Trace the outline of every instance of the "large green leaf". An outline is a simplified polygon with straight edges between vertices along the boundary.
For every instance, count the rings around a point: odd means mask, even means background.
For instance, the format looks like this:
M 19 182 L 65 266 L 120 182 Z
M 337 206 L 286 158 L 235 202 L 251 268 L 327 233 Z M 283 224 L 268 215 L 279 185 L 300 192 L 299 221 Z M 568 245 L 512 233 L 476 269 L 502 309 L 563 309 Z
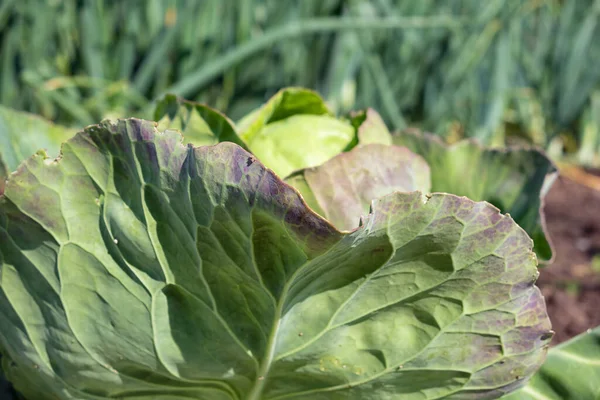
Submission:
M 486 201 L 492 203 L 504 213 L 509 213 L 514 219 L 533 239 L 535 252 L 540 260 L 546 262 L 552 258 L 552 248 L 549 237 L 545 231 L 545 221 L 543 211 L 543 199 L 556 178 L 557 170 L 550 159 L 537 149 L 529 148 L 486 148 L 473 141 L 467 140 L 448 145 L 435 136 L 411 131 L 407 131 L 393 136 L 394 143 L 408 148 L 423 157 L 428 163 L 431 169 L 431 191 L 436 192 L 444 192 L 464 196 L 477 201 Z
M 233 122 L 220 112 L 206 105 L 182 99 L 174 95 L 166 95 L 156 106 L 154 114 L 154 118 L 158 123 L 158 128 L 162 131 L 168 129 L 176 129 L 184 134 L 186 142 L 197 146 L 204 145 L 212 145 L 223 141 L 227 141 L 235 143 L 247 149 L 243 141 L 238 137 Z
M 551 349 L 548 353 L 547 360 L 526 386 L 513 394 L 506 396 L 505 400 L 595 400 L 600 399 L 600 326 Z
M 13 110 L 5 107 L 0 106 L 0 195 L 3 191 L 5 180 L 9 173 L 17 168 L 18 165 L 24 160 L 40 150 L 45 149 L 53 156 L 58 156 L 60 143 L 71 137 L 76 131 L 52 123 L 32 114 Z
M 343 151 L 355 138 L 355 129 L 349 121 L 341 120 L 334 117 L 327 108 L 322 98 L 315 92 L 306 89 L 296 88 L 288 88 L 281 91 L 274 96 L 264 105 L 241 120 L 238 125 L 238 133 L 258 159 L 282 177 L 287 176 L 294 171 L 319 165 Z
M 318 167 L 306 169 L 289 177 L 285 180 L 300 191 L 308 205 L 335 225 L 338 229 L 351 230 L 358 226 L 360 217 L 366 215 L 369 211 L 372 201 L 395 191 L 410 192 L 418 190 L 424 193 L 429 193 L 431 180 L 429 167 L 423 158 L 403 147 L 378 144 L 359 145 L 351 151 L 337 156 Z
M 425 199 L 420 193 L 394 193 L 376 200 L 360 229 L 343 234 L 307 207 L 297 192 L 240 147 L 231 143 L 196 148 L 181 146 L 181 136 L 173 131 L 157 133 L 154 123 L 132 119 L 91 126 L 63 145 L 61 159 L 53 163 L 38 155 L 27 160 L 10 179 L 0 202 L 0 341 L 7 376 L 30 399 L 275 399 L 384 399 L 494 398 L 522 386 L 543 361 L 551 333 L 543 299 L 534 283 L 538 274 L 529 236 L 510 218 L 488 204 L 441 193 Z

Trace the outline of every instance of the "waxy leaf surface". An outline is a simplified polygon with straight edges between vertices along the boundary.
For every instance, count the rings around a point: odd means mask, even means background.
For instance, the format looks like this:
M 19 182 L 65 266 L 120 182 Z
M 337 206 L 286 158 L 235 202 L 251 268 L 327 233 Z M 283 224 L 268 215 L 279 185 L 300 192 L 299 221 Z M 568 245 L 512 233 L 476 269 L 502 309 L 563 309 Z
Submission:
M 538 150 L 531 148 L 510 148 L 506 149 L 484 148 L 475 142 L 467 140 L 448 146 L 435 136 L 411 131 L 393 136 L 394 144 L 407 147 L 424 158 L 431 168 L 431 191 L 436 192 L 444 192 L 464 196 L 477 201 L 486 201 L 492 203 L 504 213 L 508 213 L 527 232 L 534 242 L 534 249 L 540 261 L 547 262 L 552 259 L 552 247 L 549 237 L 545 231 L 545 223 L 543 211 L 543 200 L 557 176 L 557 170 L 549 158 Z
M 306 89 L 296 88 L 289 88 L 281 91 L 274 96 L 262 107 L 244 118 L 238 123 L 238 133 L 259 160 L 274 171 L 281 177 L 285 177 L 297 170 L 320 165 L 343 151 L 352 143 L 356 136 L 356 131 L 349 121 L 338 119 L 331 114 L 323 100 L 317 93 Z
M 358 226 L 360 217 L 368 214 L 372 201 L 396 191 L 403 192 L 420 191 L 427 194 L 430 190 L 430 170 L 424 159 L 403 147 L 378 144 L 359 145 L 350 151 L 337 156 L 318 167 L 306 169 L 289 177 L 286 181 L 299 190 L 311 208 L 326 218 L 339 229 L 352 230 Z
M 505 397 L 506 400 L 557 400 L 570 399 L 593 400 L 600 399 L 600 327 L 597 327 L 549 350 L 546 361 L 541 368 L 525 387 L 514 393 Z
M 62 158 L 55 162 L 38 155 L 27 160 L 10 179 L 0 205 L 0 346 L 8 379 L 29 399 L 259 399 L 493 399 L 522 386 L 542 363 L 551 334 L 543 298 L 534 284 L 538 272 L 530 238 L 513 220 L 486 203 L 439 193 L 426 200 L 419 192 L 390 194 L 375 201 L 361 228 L 343 234 L 307 207 L 298 193 L 239 146 L 229 143 L 197 148 L 183 146 L 177 132 L 159 133 L 152 122 L 131 119 L 91 126 L 62 146 Z

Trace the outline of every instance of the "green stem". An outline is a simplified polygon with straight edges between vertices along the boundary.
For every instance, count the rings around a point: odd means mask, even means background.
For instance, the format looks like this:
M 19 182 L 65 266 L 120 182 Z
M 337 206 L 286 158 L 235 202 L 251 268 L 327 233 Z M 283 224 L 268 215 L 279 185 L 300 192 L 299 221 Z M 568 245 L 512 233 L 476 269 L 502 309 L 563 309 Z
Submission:
M 453 28 L 461 25 L 463 21 L 446 16 L 435 16 L 433 17 L 389 17 L 377 19 L 353 18 L 348 17 L 340 18 L 318 18 L 302 21 L 295 21 L 280 27 L 274 28 L 266 32 L 261 36 L 249 40 L 218 58 L 205 64 L 185 78 L 166 89 L 158 98 L 168 93 L 173 93 L 185 97 L 198 90 L 220 74 L 254 54 L 271 46 L 281 40 L 313 33 L 346 30 L 367 30 L 425 28 Z

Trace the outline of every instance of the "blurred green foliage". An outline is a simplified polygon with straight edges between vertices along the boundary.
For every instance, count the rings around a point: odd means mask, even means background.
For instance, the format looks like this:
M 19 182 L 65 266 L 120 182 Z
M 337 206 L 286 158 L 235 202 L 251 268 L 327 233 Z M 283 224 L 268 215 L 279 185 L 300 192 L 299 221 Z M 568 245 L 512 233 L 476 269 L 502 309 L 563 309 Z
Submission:
M 302 0 L 167 0 L 163 1 L 71 0 L 1 0 L 0 5 L 0 104 L 40 114 L 57 122 L 81 127 L 107 117 L 126 116 L 151 117 L 151 102 L 170 92 L 216 107 L 236 119 L 262 104 L 280 88 L 293 85 L 313 88 L 323 94 L 336 113 L 369 106 L 379 110 L 387 123 L 397 129 L 415 125 L 443 136 L 450 142 L 471 135 L 486 144 L 497 145 L 524 141 L 545 147 L 557 158 L 565 151 L 583 165 L 600 165 L 600 0 L 563 1 L 559 0 Z

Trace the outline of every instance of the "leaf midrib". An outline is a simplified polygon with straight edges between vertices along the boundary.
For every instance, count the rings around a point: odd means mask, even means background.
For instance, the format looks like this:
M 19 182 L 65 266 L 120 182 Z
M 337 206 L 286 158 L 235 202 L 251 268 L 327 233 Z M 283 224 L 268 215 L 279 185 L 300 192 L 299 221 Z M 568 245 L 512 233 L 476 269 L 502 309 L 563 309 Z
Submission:
M 388 373 L 394 369 L 398 367 L 398 365 L 394 365 L 385 369 L 379 373 L 366 379 L 362 381 L 356 382 L 352 382 L 350 387 L 350 384 L 344 385 L 339 385 L 322 389 L 316 390 L 315 389 L 314 393 L 325 391 L 333 391 L 351 387 L 352 386 L 356 386 L 366 382 L 368 382 Z M 300 395 L 313 393 L 313 391 L 309 391 L 302 393 L 296 393 L 286 394 L 282 396 L 273 399 L 282 399 L 289 398 Z M 513 232 L 513 230 L 509 230 L 506 234 L 502 240 L 496 245 L 492 253 L 505 243 L 507 239 Z M 416 354 L 415 354 L 408 359 L 400 363 L 400 365 L 404 364 L 409 361 L 416 357 L 428 348 L 428 346 L 426 346 Z M 446 333 L 445 329 L 441 329 L 432 339 L 430 343 L 434 341 L 438 337 Z M 428 224 L 426 224 L 423 230 L 433 221 L 438 214 L 441 207 L 440 206 Z M 440 285 L 439 283 L 425 290 L 425 292 L 430 291 L 434 289 Z M 422 294 L 422 292 L 417 293 L 399 301 L 403 302 L 412 297 L 419 294 Z M 284 293 L 287 295 L 287 290 L 289 287 L 289 282 L 293 282 L 293 276 L 286 286 Z M 459 243 L 465 238 L 472 235 L 473 233 L 464 236 L 462 234 Z M 284 355 L 279 356 L 277 359 L 278 360 L 289 354 L 293 352 L 292 350 Z M 259 397 L 251 397 L 247 400 L 259 400 Z M 457 319 L 462 317 L 467 314 L 463 312 Z M 326 331 L 330 328 L 330 324 L 323 330 Z M 457 272 L 455 271 L 450 275 L 452 276 Z M 279 325 L 277 325 L 276 332 L 278 331 Z M 472 263 L 468 265 L 471 265 L 479 260 L 477 260 Z M 376 275 L 375 271 L 372 275 Z M 386 228 L 389 229 L 389 224 Z M 419 236 L 418 233 L 415 237 Z M 282 296 L 282 300 L 285 298 Z M 264 375 L 263 378 L 267 378 Z M 465 387 L 463 385 L 461 388 Z

